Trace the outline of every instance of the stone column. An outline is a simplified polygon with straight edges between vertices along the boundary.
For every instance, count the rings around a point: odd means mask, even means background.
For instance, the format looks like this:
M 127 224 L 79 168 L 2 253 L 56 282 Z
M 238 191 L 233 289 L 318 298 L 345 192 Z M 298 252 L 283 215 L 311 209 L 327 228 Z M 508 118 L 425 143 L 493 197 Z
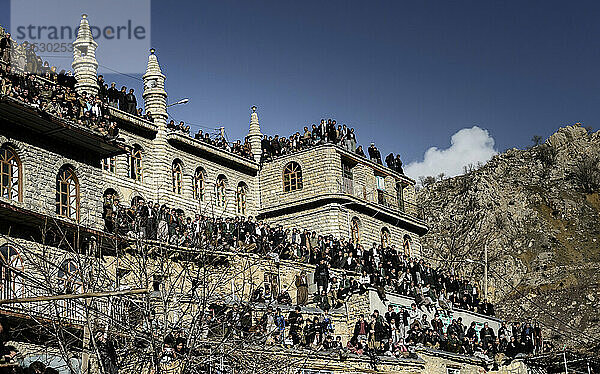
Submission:
M 161 204 L 167 199 L 166 195 L 171 189 L 171 164 L 172 160 L 168 152 L 168 146 L 166 136 L 166 126 L 168 117 L 167 108 L 167 94 L 165 88 L 165 81 L 166 77 L 163 75 L 154 50 L 151 48 L 146 72 L 143 76 L 144 86 L 143 96 L 146 114 L 150 114 L 158 131 L 152 145 L 152 149 L 149 155 L 149 161 L 152 171 L 153 181 L 148 181 L 155 186 L 155 195 L 153 199 Z
M 252 148 L 253 156 L 256 162 L 260 162 L 261 155 L 262 151 L 261 146 L 262 133 L 261 132 L 257 113 L 256 112 L 257 107 L 253 105 L 252 110 L 248 138 Z
M 74 76 L 76 80 L 75 87 L 75 91 L 79 94 L 86 92 L 90 95 L 94 96 L 98 94 L 99 89 L 97 81 L 97 73 L 98 63 L 95 57 L 95 51 L 98 45 L 93 39 L 86 13 L 83 14 L 76 40 L 73 43 L 73 60 L 72 67 L 74 71 Z

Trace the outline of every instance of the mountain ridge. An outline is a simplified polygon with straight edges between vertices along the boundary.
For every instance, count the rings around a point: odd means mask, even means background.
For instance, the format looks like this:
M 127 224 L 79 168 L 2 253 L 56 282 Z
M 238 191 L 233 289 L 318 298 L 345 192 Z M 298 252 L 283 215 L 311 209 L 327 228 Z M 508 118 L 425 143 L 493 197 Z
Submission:
M 438 181 L 420 190 L 416 198 L 424 208 L 430 230 L 422 239 L 423 255 L 443 267 L 457 269 L 464 276 L 471 277 L 483 286 L 483 265 L 485 248 L 488 252 L 489 276 L 488 292 L 501 318 L 509 320 L 530 320 L 541 325 L 547 338 L 555 344 L 567 344 L 570 348 L 597 353 L 600 347 L 600 192 L 600 132 L 592 133 L 577 124 L 561 128 L 543 143 L 527 149 L 510 149 L 495 156 L 484 165 L 463 175 Z

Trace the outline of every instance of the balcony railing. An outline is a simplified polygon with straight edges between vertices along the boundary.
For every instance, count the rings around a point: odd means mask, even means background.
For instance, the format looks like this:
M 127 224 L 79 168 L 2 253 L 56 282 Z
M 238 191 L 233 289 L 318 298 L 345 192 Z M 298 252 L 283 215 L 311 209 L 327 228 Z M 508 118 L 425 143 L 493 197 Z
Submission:
M 101 320 L 107 320 L 123 322 L 129 321 L 130 307 L 131 300 L 115 297 L 109 298 L 97 298 L 87 304 L 85 299 L 69 299 L 49 301 L 24 302 L 0 305 L 0 314 L 10 314 L 36 320 L 40 319 L 45 320 L 62 322 L 70 325 L 81 326 L 87 321 L 88 315 L 92 315 Z M 26 292 L 33 291 L 33 287 L 23 286 L 23 294 L 18 297 L 35 296 L 43 296 L 39 290 L 36 292 Z M 15 298 L 14 294 L 9 298 Z
M 346 195 L 350 195 L 361 200 L 369 202 L 386 208 L 393 211 L 397 214 L 406 215 L 422 220 L 424 220 L 424 211 L 422 207 L 406 200 L 407 199 L 399 199 L 398 196 L 382 190 L 367 187 L 348 178 L 338 179 L 338 192 Z

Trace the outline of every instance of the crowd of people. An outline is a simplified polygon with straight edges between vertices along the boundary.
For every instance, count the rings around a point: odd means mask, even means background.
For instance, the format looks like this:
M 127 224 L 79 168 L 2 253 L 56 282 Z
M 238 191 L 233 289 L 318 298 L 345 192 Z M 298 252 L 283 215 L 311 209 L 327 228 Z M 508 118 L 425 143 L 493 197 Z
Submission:
M 10 65 L 0 68 L 0 96 L 9 96 L 29 107 L 59 118 L 67 119 L 87 128 L 97 131 L 109 139 L 116 139 L 118 132 L 117 124 L 108 114 L 105 103 L 99 97 L 95 97 L 86 93 L 79 95 L 73 90 L 71 82 L 65 81 L 60 84 L 56 84 L 32 74 L 21 74 L 13 73 Z
M 478 288 L 467 280 L 446 271 L 437 270 L 423 260 L 414 258 L 393 244 L 383 243 L 373 243 L 369 248 L 345 238 L 335 238 L 331 235 L 320 235 L 313 231 L 296 229 L 284 229 L 281 225 L 273 226 L 252 217 L 214 218 L 195 213 L 194 217 L 186 216 L 183 210 L 136 198 L 128 208 L 121 205 L 114 195 L 107 195 L 104 202 L 103 215 L 106 231 L 153 240 L 158 240 L 180 246 L 210 248 L 226 250 L 232 249 L 264 255 L 276 256 L 283 260 L 290 260 L 316 265 L 314 278 L 319 296 L 328 295 L 327 301 L 329 305 L 337 305 L 340 283 L 344 289 L 361 290 L 368 286 L 374 287 L 384 301 L 386 291 L 414 297 L 419 308 L 431 311 L 437 308 L 447 310 L 456 307 L 486 315 L 494 316 L 493 305 L 480 297 Z M 340 279 L 330 276 L 330 268 L 343 270 L 356 276 Z M 304 306 L 308 300 L 304 298 L 297 303 Z
M 224 150 L 230 152 L 248 159 L 253 160 L 253 154 L 250 142 L 249 143 L 248 137 L 245 138 L 243 144 L 239 139 L 232 143 L 228 142 L 225 135 L 223 127 L 221 128 L 218 134 L 213 138 L 211 138 L 210 134 L 200 129 L 198 131 L 194 136 L 194 138 L 208 144 L 215 146 Z M 185 127 L 183 132 L 189 134 L 189 126 Z
M 26 64 L 23 71 L 16 72 L 10 62 L 11 53 L 14 42 L 10 38 L 10 34 L 6 34 L 0 40 L 0 61 L 4 62 L 0 67 L 0 95 L 13 97 L 30 106 L 58 117 L 74 121 L 83 126 L 97 131 L 110 138 L 116 138 L 118 131 L 117 123 L 109 116 L 108 107 L 112 107 L 153 122 L 152 114 L 139 108 L 134 89 L 123 86 L 118 90 L 115 82 L 108 84 L 102 75 L 98 76 L 98 94 L 94 96 L 84 91 L 80 96 L 75 90 L 76 80 L 71 71 L 62 70 L 58 73 L 56 68 L 41 60 L 35 53 L 32 45 L 24 41 L 23 46 L 26 52 Z M 231 143 L 227 141 L 223 132 L 213 138 L 199 130 L 195 138 L 222 149 L 249 159 L 253 159 L 251 147 L 247 139 L 243 143 L 239 140 Z M 178 125 L 172 119 L 167 125 L 167 130 L 178 131 L 186 135 L 190 136 L 190 126 L 181 121 Z
M 475 356 L 499 364 L 506 358 L 511 359 L 521 353 L 525 354 L 540 353 L 545 349 L 541 328 L 528 322 L 523 324 L 516 322 L 509 324 L 504 321 L 498 331 L 494 331 L 486 321 L 481 327 L 474 321 L 468 327 L 464 325 L 461 317 L 452 320 L 445 324 L 437 311 L 432 319 L 418 309 L 416 304 L 412 304 L 410 309 L 405 308 L 397 309 L 390 305 L 387 312 L 382 315 L 376 310 L 366 319 L 362 314 L 355 325 L 352 338 L 348 343 L 348 347 L 353 353 L 362 354 L 373 351 L 379 354 L 396 357 L 404 355 L 414 347 L 420 346 L 447 351 L 453 353 Z
M 348 127 L 346 124 L 338 125 L 335 119 L 321 120 L 319 125 L 312 124 L 311 128 L 305 126 L 302 133 L 297 132 L 286 138 L 278 135 L 272 136 L 265 135 L 261 141 L 261 161 L 269 161 L 277 157 L 313 147 L 318 145 L 327 143 L 336 144 L 351 152 L 366 158 L 362 145 L 358 145 L 354 128 Z M 393 170 L 403 174 L 402 163 L 399 155 L 394 156 L 391 152 L 385 159 L 387 166 Z M 375 144 L 371 143 L 370 147 L 367 149 L 370 160 L 379 164 L 382 164 L 381 154 Z

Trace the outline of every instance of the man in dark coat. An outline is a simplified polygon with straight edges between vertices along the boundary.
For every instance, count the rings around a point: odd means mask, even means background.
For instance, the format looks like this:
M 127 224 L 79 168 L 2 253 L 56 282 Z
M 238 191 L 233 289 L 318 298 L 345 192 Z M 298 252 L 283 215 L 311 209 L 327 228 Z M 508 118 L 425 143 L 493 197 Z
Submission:
M 119 105 L 118 107 L 120 110 L 127 111 L 127 103 L 126 99 L 127 95 L 127 88 L 124 86 L 122 86 L 120 93 L 119 91 L 119 95 L 118 99 Z
M 111 86 L 107 91 L 107 94 L 109 105 L 116 108 L 119 106 L 119 94 L 120 96 L 118 89 L 116 89 L 116 84 L 112 81 Z
M 9 64 L 10 64 L 11 56 L 12 42 L 10 33 L 8 33 L 1 39 L 0 40 L 0 59 Z
M 321 259 L 320 264 L 317 265 L 315 269 L 314 278 L 317 285 L 317 291 L 319 295 L 323 291 L 327 291 L 329 278 L 329 271 L 328 266 L 324 259 Z
M 302 340 L 302 326 L 304 322 L 303 317 L 301 313 L 301 309 L 298 305 L 294 310 L 290 312 L 288 317 L 288 321 L 290 328 L 290 335 L 295 346 L 300 344 Z
M 401 160 L 400 155 L 396 155 L 394 162 L 394 166 L 396 171 L 401 174 L 404 174 L 402 166 L 403 164 Z
M 127 107 L 126 111 L 131 114 L 136 115 L 137 113 L 137 102 L 136 98 L 134 94 L 134 89 L 130 89 L 128 95 L 127 93 L 125 102 L 126 100 Z
M 379 151 L 375 145 L 372 142 L 368 149 L 368 152 L 370 160 L 379 163 L 377 164 L 382 164 L 381 157 L 381 155 Z
M 268 138 L 268 135 L 264 135 L 263 139 L 261 140 L 262 156 L 266 158 L 270 158 L 271 156 L 272 151 L 271 148 L 271 144 Z
M 387 167 L 393 170 L 395 170 L 395 159 L 393 153 L 391 153 L 386 156 L 385 160 Z
M 495 334 L 493 330 L 489 327 L 487 321 L 485 324 L 484 322 L 484 326 L 480 331 L 480 339 L 484 350 L 487 349 L 488 345 L 492 344 L 495 340 Z

